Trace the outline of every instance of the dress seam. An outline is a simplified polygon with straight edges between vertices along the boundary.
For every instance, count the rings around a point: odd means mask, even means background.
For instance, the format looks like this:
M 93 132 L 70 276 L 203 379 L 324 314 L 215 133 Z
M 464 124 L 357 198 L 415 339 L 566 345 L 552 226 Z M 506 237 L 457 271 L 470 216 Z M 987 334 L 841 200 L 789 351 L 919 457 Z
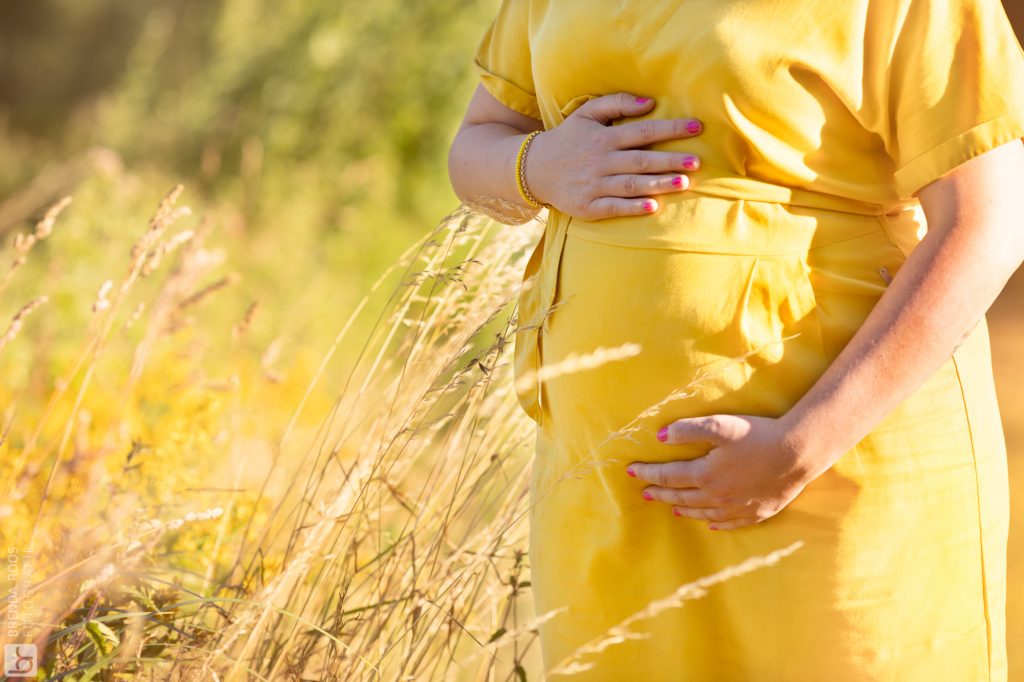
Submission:
M 970 413 L 959 366 L 954 353 L 951 357 L 959 388 L 970 442 L 975 476 L 981 567 L 981 581 L 984 610 L 987 653 L 986 661 L 988 674 L 987 679 L 991 682 L 992 678 L 992 630 L 985 560 L 984 529 L 981 516 L 982 509 L 978 460 Z

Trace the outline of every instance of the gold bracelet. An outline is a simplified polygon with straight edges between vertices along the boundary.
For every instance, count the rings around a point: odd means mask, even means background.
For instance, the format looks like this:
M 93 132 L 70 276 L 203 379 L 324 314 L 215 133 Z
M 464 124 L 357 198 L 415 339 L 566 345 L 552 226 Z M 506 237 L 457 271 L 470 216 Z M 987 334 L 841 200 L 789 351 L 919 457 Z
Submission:
M 528 149 L 533 139 L 543 131 L 538 130 L 532 132 L 526 136 L 520 147 L 516 160 L 515 171 L 517 186 L 520 195 L 532 208 L 541 208 L 549 205 L 537 201 L 527 187 L 525 181 L 525 162 Z

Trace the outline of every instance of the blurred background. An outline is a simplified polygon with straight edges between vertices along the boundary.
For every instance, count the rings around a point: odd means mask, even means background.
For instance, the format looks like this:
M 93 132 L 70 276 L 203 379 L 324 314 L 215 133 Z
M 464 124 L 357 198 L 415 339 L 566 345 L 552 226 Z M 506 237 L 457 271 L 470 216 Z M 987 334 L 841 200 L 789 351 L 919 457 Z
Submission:
M 458 204 L 447 179 L 446 152 L 472 89 L 468 68 L 474 47 L 498 3 L 445 0 L 413 4 L 394 1 L 269 3 L 247 0 L 64 1 L 0 2 L 0 234 L 6 235 L 39 217 L 52 200 L 75 189 L 77 216 L 89 213 L 93 199 L 111 215 L 127 216 L 136 200 L 147 212 L 172 183 L 184 182 L 191 207 L 215 215 L 227 239 L 243 239 L 247 294 L 275 293 L 268 306 L 295 306 L 304 300 L 329 301 L 334 311 L 346 310 L 401 249 Z M 333 329 L 337 320 L 320 305 L 302 305 L 293 310 L 291 338 L 304 340 Z M 80 261 L 85 273 L 101 271 L 101 263 Z M 137 180 L 136 193 L 123 186 L 125 173 Z
M 498 0 L 260 2 L 256 0 L 0 0 L 0 237 L 10 253 L 16 234 L 29 232 L 50 206 L 65 195 L 73 196 L 50 237 L 40 242 L 0 299 L 0 332 L 27 302 L 45 292 L 49 309 L 26 318 L 21 338 L 2 349 L 0 409 L 29 419 L 45 413 L 53 386 L 74 367 L 106 279 L 124 269 L 126 254 L 169 189 L 181 182 L 196 226 L 207 224 L 210 253 L 220 254 L 216 272 L 198 284 L 218 290 L 196 313 L 212 337 L 192 336 L 187 343 L 202 341 L 201 360 L 181 367 L 180 345 L 169 347 L 158 371 L 164 378 L 201 370 L 222 381 L 246 363 L 257 368 L 263 393 L 243 419 L 250 420 L 247 481 L 260 481 L 272 454 L 255 434 L 268 425 L 285 423 L 326 350 L 360 299 L 401 253 L 459 205 L 447 176 L 447 149 L 475 84 L 470 68 L 473 50 L 499 5 Z M 989 314 L 1000 400 L 1008 443 L 1014 501 L 1010 544 L 1009 631 L 1012 679 L 1024 681 L 1024 303 L 1024 277 L 1019 272 Z M 0 470 L 19 482 L 0 503 L 0 522 L 8 540 L 29 527 L 43 488 L 75 500 L 74 478 L 32 482 L 38 471 Z M 198 449 L 215 455 L 217 404 L 199 401 L 183 406 L 156 388 L 140 410 L 150 427 L 173 415 L 189 414 L 174 430 L 213 434 Z M 169 505 L 185 485 L 217 473 L 216 462 L 176 469 L 164 461 L 146 503 Z M 359 321 L 337 350 L 342 359 L 359 353 L 368 323 Z M 324 413 L 341 380 L 336 379 L 304 398 Z M 32 437 L 12 432 L 12 441 L 0 441 L 0 457 L 12 460 Z M 94 424 L 117 405 L 102 393 L 89 406 Z M 1019 37 L 1024 29 L 1024 2 L 1005 4 Z M 244 318 L 247 326 L 244 344 L 225 341 Z M 74 522 L 53 520 L 55 534 L 73 532 Z M 52 437 L 59 440 L 62 408 L 56 408 Z M 258 302 L 259 314 L 251 319 L 244 313 Z

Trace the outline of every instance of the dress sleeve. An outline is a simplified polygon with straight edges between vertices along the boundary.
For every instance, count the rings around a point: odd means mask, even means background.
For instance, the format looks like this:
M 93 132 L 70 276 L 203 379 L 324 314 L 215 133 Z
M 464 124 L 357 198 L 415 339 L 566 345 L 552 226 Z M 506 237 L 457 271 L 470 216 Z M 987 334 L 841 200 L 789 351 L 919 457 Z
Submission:
M 897 29 L 892 32 L 891 59 L 883 64 L 887 106 L 886 145 L 895 161 L 895 188 L 900 198 L 908 197 L 959 165 L 1002 144 L 1024 137 L 1024 52 L 1016 38 L 1000 0 L 903 0 Z
M 529 34 L 529 20 L 530 0 L 502 0 L 497 14 L 479 42 L 474 59 L 474 68 L 482 84 L 494 97 L 513 110 L 537 119 L 541 118 L 533 81 Z

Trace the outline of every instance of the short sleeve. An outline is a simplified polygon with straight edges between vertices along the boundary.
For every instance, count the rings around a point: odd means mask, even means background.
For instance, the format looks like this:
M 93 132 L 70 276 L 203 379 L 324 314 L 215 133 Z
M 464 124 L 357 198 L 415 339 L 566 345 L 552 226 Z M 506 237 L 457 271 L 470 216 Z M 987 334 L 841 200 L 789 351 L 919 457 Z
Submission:
M 479 42 L 474 59 L 474 67 L 482 85 L 497 99 L 510 108 L 525 115 L 539 119 L 541 115 L 533 83 L 529 33 L 530 0 L 503 0 L 497 14 Z
M 903 0 L 897 27 L 892 33 L 891 60 L 884 65 L 888 112 L 887 146 L 896 163 L 895 188 L 900 198 L 908 197 L 964 162 L 998 146 L 1024 136 L 1024 52 L 1018 42 L 1000 0 Z

